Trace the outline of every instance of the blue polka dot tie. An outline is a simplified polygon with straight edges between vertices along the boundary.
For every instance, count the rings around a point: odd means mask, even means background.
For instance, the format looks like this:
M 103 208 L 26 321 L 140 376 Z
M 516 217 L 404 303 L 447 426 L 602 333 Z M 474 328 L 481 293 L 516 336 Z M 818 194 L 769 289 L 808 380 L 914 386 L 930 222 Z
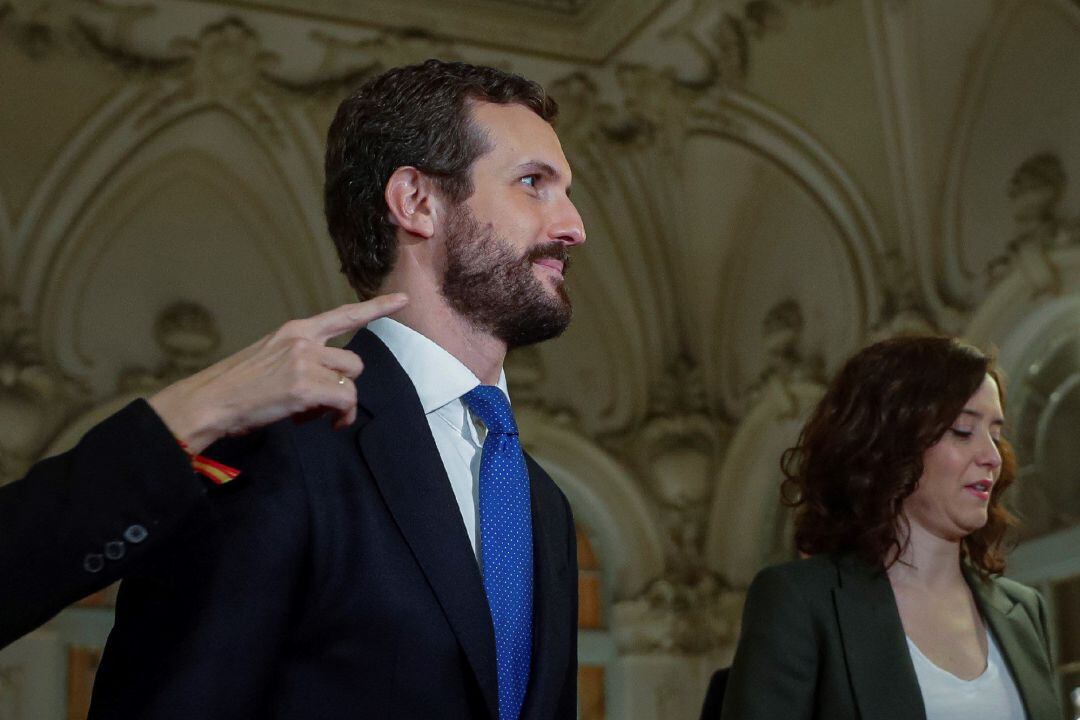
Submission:
M 528 684 L 531 657 L 533 556 L 529 482 L 516 424 L 507 398 L 497 386 L 480 385 L 462 396 L 470 409 L 486 425 L 487 435 L 482 449 L 479 484 L 479 504 L 483 577 L 495 632 L 500 720 L 518 720 Z

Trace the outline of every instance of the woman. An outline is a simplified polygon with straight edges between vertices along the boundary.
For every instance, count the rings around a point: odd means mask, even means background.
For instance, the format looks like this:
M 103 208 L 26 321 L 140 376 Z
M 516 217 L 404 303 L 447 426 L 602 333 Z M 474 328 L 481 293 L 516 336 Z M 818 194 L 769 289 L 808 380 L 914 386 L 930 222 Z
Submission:
M 796 547 L 807 558 L 762 570 L 751 584 L 744 610 L 742 631 L 720 715 L 725 720 L 817 718 L 879 720 L 1058 720 L 1062 717 L 1051 666 L 1045 606 L 1036 591 L 999 576 L 1005 567 L 1002 543 L 1012 519 L 1000 501 L 1015 475 L 1015 463 L 1002 434 L 1003 398 L 999 376 L 990 359 L 977 350 L 945 337 L 891 339 L 864 349 L 846 363 L 805 426 L 798 442 L 783 458 L 785 501 L 796 507 Z

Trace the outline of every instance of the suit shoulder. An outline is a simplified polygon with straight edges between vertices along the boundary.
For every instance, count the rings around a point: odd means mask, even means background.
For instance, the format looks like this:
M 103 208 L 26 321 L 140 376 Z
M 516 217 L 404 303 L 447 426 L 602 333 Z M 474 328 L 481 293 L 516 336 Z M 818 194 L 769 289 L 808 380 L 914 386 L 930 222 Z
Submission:
M 759 571 L 755 577 L 754 582 L 758 582 L 771 584 L 778 583 L 792 583 L 802 585 L 808 585 L 835 584 L 837 573 L 836 559 L 829 555 L 820 555 L 812 557 L 797 559 L 767 567 Z
M 1027 605 L 1034 605 L 1038 603 L 1040 596 L 1036 589 L 1011 579 L 1001 576 L 991 576 L 990 583 L 1004 593 L 1010 600 Z
M 748 589 L 748 603 L 752 600 L 756 603 L 769 605 L 797 603 L 801 605 L 818 607 L 830 602 L 832 592 L 839 584 L 836 560 L 830 556 L 816 556 L 814 557 L 794 560 L 764 568 L 756 574 Z

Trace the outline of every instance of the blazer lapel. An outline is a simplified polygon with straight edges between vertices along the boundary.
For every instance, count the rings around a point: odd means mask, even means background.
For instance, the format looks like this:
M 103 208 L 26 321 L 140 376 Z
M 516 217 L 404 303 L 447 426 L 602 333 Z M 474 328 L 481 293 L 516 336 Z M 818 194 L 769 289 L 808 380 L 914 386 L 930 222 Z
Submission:
M 530 477 L 534 556 L 534 597 L 533 650 L 529 687 L 521 715 L 524 719 L 553 717 L 554 711 L 553 704 L 558 697 L 559 685 L 565 677 L 566 669 L 564 660 L 568 655 L 569 633 L 576 633 L 576 627 L 567 627 L 565 619 L 570 613 L 567 604 L 573 599 L 559 589 L 566 587 L 567 547 L 559 539 L 565 532 L 555 519 L 565 517 L 553 507 L 549 511 L 550 493 L 544 492 L 538 479 L 547 477 L 543 470 L 526 453 L 526 461 Z
M 839 585 L 833 592 L 842 642 L 856 705 L 862 720 L 925 720 L 925 711 L 917 679 L 904 638 L 904 633 L 891 587 L 883 570 L 869 567 L 851 556 L 838 559 Z
M 443 466 L 420 403 L 410 380 L 387 348 L 370 332 L 362 329 L 347 347 L 361 355 L 366 368 L 357 381 L 358 403 L 373 416 L 360 430 L 357 437 L 361 452 L 390 511 L 437 598 L 475 674 L 492 718 L 498 718 L 497 681 L 494 632 L 480 573 Z
M 1034 719 L 1060 716 L 1060 711 L 1051 680 L 1055 671 L 1048 665 L 1044 648 L 1040 643 L 1038 630 L 1033 620 L 1023 606 L 1009 598 L 997 584 L 979 579 L 972 570 L 965 566 L 965 576 L 972 590 L 981 612 L 996 640 L 1015 681 L 1029 718 Z

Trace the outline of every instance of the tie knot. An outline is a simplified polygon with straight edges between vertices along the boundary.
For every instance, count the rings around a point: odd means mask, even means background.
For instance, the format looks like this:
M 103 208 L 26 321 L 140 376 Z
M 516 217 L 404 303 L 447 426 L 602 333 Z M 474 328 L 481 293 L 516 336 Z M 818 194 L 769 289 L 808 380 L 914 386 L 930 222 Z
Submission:
M 479 385 L 461 397 L 473 413 L 481 419 L 489 433 L 516 435 L 518 431 L 508 399 L 498 386 Z

